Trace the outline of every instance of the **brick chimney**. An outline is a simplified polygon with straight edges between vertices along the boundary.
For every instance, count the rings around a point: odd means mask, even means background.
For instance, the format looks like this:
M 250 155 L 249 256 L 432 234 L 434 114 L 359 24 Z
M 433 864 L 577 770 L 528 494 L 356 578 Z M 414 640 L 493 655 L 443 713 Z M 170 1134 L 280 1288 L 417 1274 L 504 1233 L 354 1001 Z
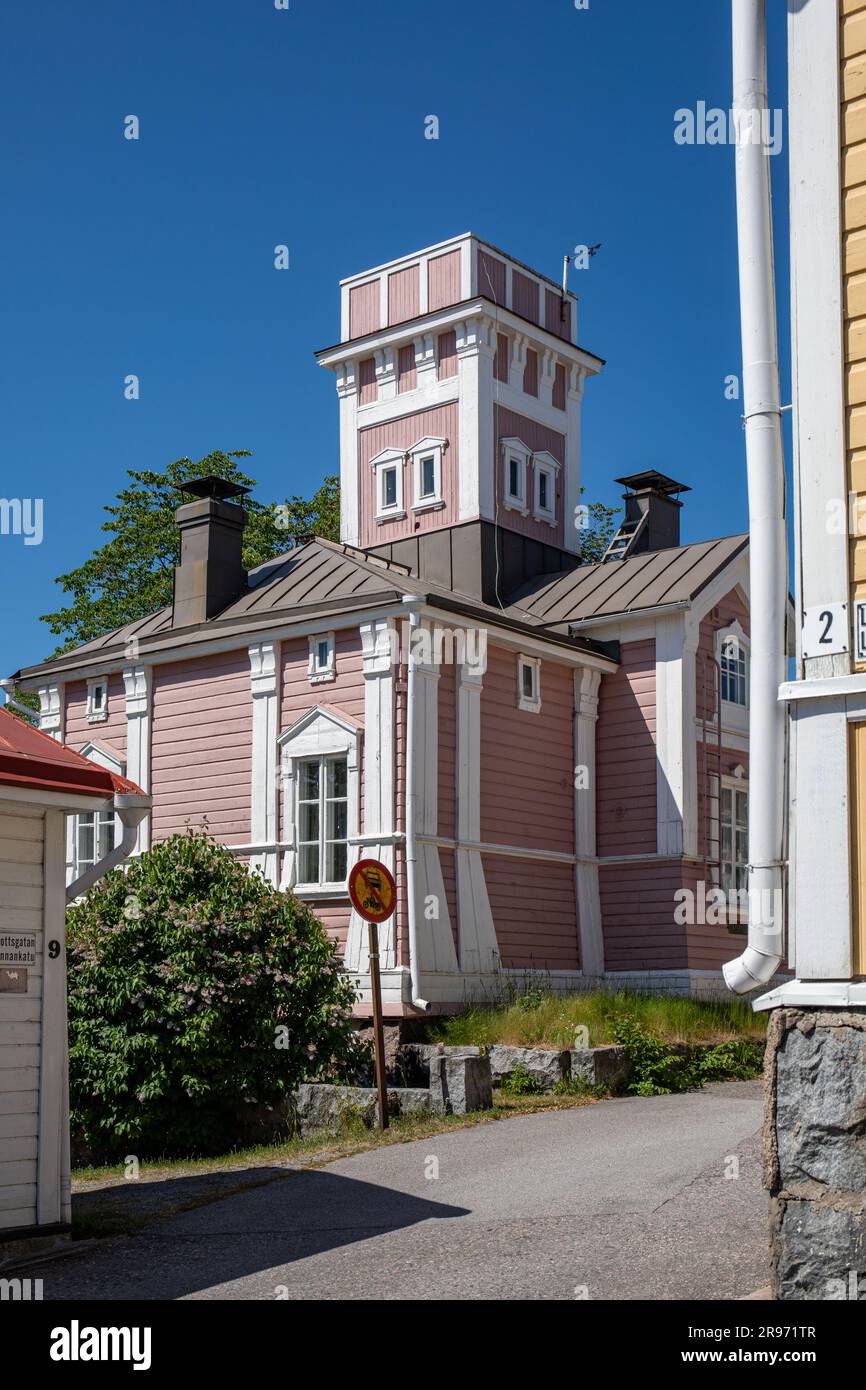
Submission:
M 625 507 L 624 527 L 632 527 L 634 539 L 626 552 L 632 555 L 680 546 L 680 513 L 683 504 L 677 498 L 677 494 L 690 491 L 690 488 L 654 470 L 648 470 L 614 480 L 629 489 L 623 496 Z
M 173 627 L 186 627 L 203 623 L 220 613 L 246 589 L 247 576 L 242 564 L 242 545 L 247 513 L 242 506 L 228 499 L 244 495 L 248 489 L 214 476 L 209 476 L 182 484 L 180 490 L 193 499 L 177 508 L 176 519 L 181 538 L 181 560 L 174 573 Z

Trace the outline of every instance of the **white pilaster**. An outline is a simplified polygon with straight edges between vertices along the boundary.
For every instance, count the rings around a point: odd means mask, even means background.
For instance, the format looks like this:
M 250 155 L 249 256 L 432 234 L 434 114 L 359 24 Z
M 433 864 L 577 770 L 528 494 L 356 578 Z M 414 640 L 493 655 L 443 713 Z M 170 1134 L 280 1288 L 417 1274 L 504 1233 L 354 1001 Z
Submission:
M 538 396 L 540 402 L 548 408 L 553 408 L 552 400 L 557 361 L 556 354 L 549 348 L 540 353 L 539 369 Z
M 127 732 L 126 775 L 147 793 L 151 788 L 152 668 L 141 665 L 123 667 Z M 139 823 L 135 852 L 140 853 L 149 849 L 151 842 L 151 818 L 150 814 Z
M 524 335 L 515 334 L 511 341 L 511 346 L 508 373 L 508 383 L 511 388 L 522 393 L 523 389 L 528 341 Z
M 579 367 L 568 366 L 567 373 L 566 424 L 566 454 L 564 470 L 564 549 L 579 554 L 583 533 L 575 527 L 576 511 L 581 499 L 580 429 L 581 425 L 581 409 L 585 383 L 585 375 Z
M 415 901 L 417 905 L 417 936 L 421 972 L 456 972 L 458 968 L 450 916 L 441 868 L 438 846 L 423 837 L 436 837 L 438 833 L 438 688 L 440 671 L 435 661 L 423 659 L 433 651 L 429 642 L 427 653 L 421 645 L 414 645 L 408 656 L 415 666 L 415 690 L 414 745 L 412 766 L 407 767 L 407 779 L 411 778 L 414 792 L 415 820 L 416 848 Z M 414 629 L 422 644 L 431 636 L 429 626 Z
M 465 664 L 457 667 L 458 695 L 457 730 L 457 836 L 456 864 L 459 960 L 461 970 L 466 973 L 490 972 L 498 969 L 500 957 L 480 850 L 465 847 L 466 843 L 479 844 L 481 836 L 481 772 L 480 768 L 481 726 L 480 711 L 483 682 L 483 667 L 475 668 Z
M 360 540 L 360 475 L 358 453 L 357 411 L 358 405 L 358 384 L 357 365 L 354 361 L 340 364 L 337 374 L 337 388 L 340 404 L 340 522 L 341 541 L 347 544 L 358 545 Z
M 416 390 L 423 390 L 429 392 L 435 389 L 437 369 L 435 342 L 432 334 L 426 333 L 414 338 L 414 345 L 416 376 Z
M 598 695 L 601 676 L 600 671 L 584 668 L 574 672 L 575 713 L 575 810 L 576 898 L 578 915 L 581 969 L 585 976 L 600 977 L 604 974 L 604 952 L 598 866 L 596 862 L 596 728 L 599 702 Z
M 459 322 L 456 331 L 460 406 L 459 415 L 460 458 L 459 463 L 459 519 L 463 520 L 480 516 L 493 517 L 494 441 L 493 400 L 494 396 L 493 363 L 495 352 L 495 326 L 480 318 Z
M 656 626 L 656 742 L 657 766 L 657 853 L 675 857 L 697 855 L 697 758 L 694 726 L 696 681 L 695 660 L 698 638 L 697 630 L 687 630 L 683 614 L 658 619 Z
M 252 719 L 251 838 L 253 844 L 275 846 L 279 838 L 277 745 L 279 714 L 279 642 L 261 642 L 248 647 L 251 671 Z M 259 870 L 267 880 L 276 886 L 278 882 L 278 851 L 274 848 L 268 848 L 250 857 L 250 867 Z
M 378 401 L 384 401 L 394 399 L 397 394 L 397 354 L 395 348 L 386 347 L 378 350 L 374 353 L 376 379 L 378 391 Z
M 393 873 L 395 864 L 395 668 L 396 628 L 391 620 L 375 620 L 360 627 L 365 685 L 364 746 L 363 759 L 364 812 L 356 858 L 375 858 L 384 863 Z M 343 964 L 350 973 L 364 975 L 369 973 L 368 937 L 367 924 L 352 910 Z M 380 930 L 380 965 L 383 970 L 396 967 L 396 924 L 393 916 Z

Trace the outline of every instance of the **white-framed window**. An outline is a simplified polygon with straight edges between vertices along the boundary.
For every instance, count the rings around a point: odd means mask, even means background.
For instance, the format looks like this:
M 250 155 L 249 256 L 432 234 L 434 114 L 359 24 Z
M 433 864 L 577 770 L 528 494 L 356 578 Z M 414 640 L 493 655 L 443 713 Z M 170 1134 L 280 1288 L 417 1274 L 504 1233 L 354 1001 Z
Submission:
M 519 709 L 535 713 L 539 713 L 541 709 L 541 700 L 540 679 L 541 663 L 539 659 L 520 655 L 517 663 L 518 693 L 518 705 Z
M 308 676 L 311 684 L 315 684 L 331 682 L 336 679 L 335 658 L 335 636 L 333 632 L 314 634 L 308 638 L 309 648 Z
M 409 453 L 412 464 L 413 482 L 413 511 L 417 511 L 444 506 L 442 487 L 443 454 L 448 441 L 440 438 L 426 437 L 413 446 Z
M 527 482 L 528 464 L 532 452 L 519 439 L 510 438 L 502 440 L 503 468 L 503 504 L 506 509 L 517 511 L 524 515 L 528 515 L 529 510 L 527 502 Z
M 404 476 L 405 454 L 403 450 L 387 449 L 371 460 L 375 480 L 377 521 L 387 521 L 405 517 L 404 492 Z
M 533 456 L 533 473 L 534 491 L 533 514 L 536 519 L 555 526 L 556 520 L 556 482 L 560 467 L 559 462 L 549 453 L 543 452 Z
M 301 884 L 314 885 L 319 888 L 329 885 L 344 886 L 348 875 L 348 761 L 346 756 L 337 754 L 299 760 L 297 774 L 298 877 Z
M 94 864 L 106 857 L 114 849 L 117 840 L 116 829 L 116 816 L 112 810 L 81 813 L 74 817 L 74 855 L 75 877 L 78 877 Z
M 105 676 L 87 680 L 87 693 L 86 717 L 89 723 L 105 722 L 108 717 L 108 680 Z
M 361 727 L 352 717 L 326 706 L 317 706 L 300 717 L 278 740 L 281 750 L 284 837 L 290 847 L 284 856 L 281 888 L 291 888 L 301 897 L 313 899 L 347 897 L 347 877 L 359 828 L 359 772 Z
M 745 731 L 748 726 L 748 696 L 750 643 L 738 621 L 716 632 L 716 659 L 719 665 L 723 725 Z
M 721 880 L 720 885 L 725 893 L 748 891 L 748 786 L 745 782 L 723 779 L 720 791 L 720 840 L 719 851 Z

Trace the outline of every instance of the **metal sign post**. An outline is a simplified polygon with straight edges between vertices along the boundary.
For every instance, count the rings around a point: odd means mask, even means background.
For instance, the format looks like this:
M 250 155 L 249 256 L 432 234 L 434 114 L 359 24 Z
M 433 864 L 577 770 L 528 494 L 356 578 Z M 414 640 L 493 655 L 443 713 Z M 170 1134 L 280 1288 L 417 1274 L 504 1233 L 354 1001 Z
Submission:
M 379 861 L 368 859 L 358 861 L 349 874 L 349 893 L 354 908 L 368 923 L 368 939 L 374 1035 L 376 1082 L 378 1101 L 379 1126 L 381 1130 L 388 1129 L 387 1091 L 380 975 L 378 927 L 380 922 L 388 920 L 396 909 L 396 885 L 389 869 Z

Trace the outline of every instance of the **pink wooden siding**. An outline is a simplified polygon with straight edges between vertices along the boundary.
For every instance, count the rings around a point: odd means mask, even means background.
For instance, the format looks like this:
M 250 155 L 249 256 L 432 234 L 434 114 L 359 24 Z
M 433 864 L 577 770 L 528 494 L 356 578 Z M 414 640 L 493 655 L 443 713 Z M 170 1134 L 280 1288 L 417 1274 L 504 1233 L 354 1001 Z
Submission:
M 548 452 L 565 467 L 565 435 L 497 404 L 495 408 L 495 430 L 497 440 L 518 437 L 533 453 Z M 564 478 L 562 468 L 556 480 L 556 524 L 551 526 L 545 522 L 535 520 L 531 515 L 524 517 L 513 511 L 500 510 L 500 525 L 553 545 L 562 545 L 564 537 Z M 503 483 L 502 450 L 497 446 L 497 465 L 496 488 L 498 496 L 502 497 Z M 532 500 L 534 481 L 530 465 L 527 481 L 528 495 Z
M 571 336 L 571 303 L 567 300 L 563 301 L 561 294 L 549 288 L 545 290 L 545 326 L 548 331 L 568 341 Z
M 415 350 L 413 343 L 400 348 L 398 354 L 398 373 L 397 382 L 399 394 L 416 389 L 416 373 Z
M 456 670 L 453 662 L 442 663 L 438 687 L 438 835 L 451 839 L 456 833 Z
M 615 856 L 657 852 L 656 792 L 657 763 L 656 746 L 655 644 L 653 640 L 622 644 L 621 664 L 616 673 L 602 677 L 596 742 L 597 778 L 597 842 L 599 856 Z
M 378 330 L 381 326 L 380 293 L 380 281 L 377 279 L 350 289 L 350 338 L 356 338 Z
M 540 323 L 539 312 L 539 288 L 538 283 L 530 279 L 515 269 L 512 273 L 512 307 L 515 313 L 536 324 Z
M 428 261 L 428 307 L 430 311 L 450 306 L 460 301 L 461 261 L 461 253 L 458 248 Z
M 187 821 L 199 826 L 206 818 L 210 832 L 223 843 L 250 843 L 252 697 L 248 653 L 244 650 L 157 666 L 153 678 L 152 778 L 154 802 L 153 835 L 157 840 L 183 830 Z
M 552 396 L 552 403 L 554 407 L 562 410 L 566 409 L 567 400 L 566 385 L 566 370 L 564 365 L 560 363 L 556 365 Z
M 456 345 L 456 332 L 452 330 L 438 335 L 438 380 L 454 378 L 458 372 Z
M 572 672 L 569 668 L 544 660 L 541 670 L 542 714 L 534 714 L 517 708 L 517 653 L 490 645 L 481 701 L 482 748 L 481 753 L 481 839 L 487 843 L 574 853 L 573 723 L 574 709 Z
M 355 629 L 338 630 L 335 635 L 335 658 L 336 680 L 322 685 L 310 685 L 308 673 L 309 646 L 306 637 L 281 643 L 281 701 L 280 732 L 288 728 L 308 710 L 320 704 L 327 705 L 362 723 L 364 716 L 364 680 L 359 630 Z M 311 908 L 337 942 L 342 956 L 348 932 L 350 907 L 347 897 L 311 902 Z M 286 835 L 286 807 L 281 805 L 280 812 L 281 834 Z M 363 790 L 363 764 L 359 773 Z
M 360 361 L 358 365 L 359 395 L 360 405 L 376 402 L 378 393 L 375 372 L 375 359 L 371 357 Z
M 706 693 L 706 707 L 711 708 L 711 686 L 709 682 L 710 669 L 707 669 L 707 681 L 702 680 L 701 666 L 705 662 L 716 658 L 716 646 L 715 635 L 718 630 L 727 628 L 737 620 L 748 637 L 750 630 L 749 615 L 748 610 L 736 590 L 732 590 L 701 620 L 699 636 L 697 678 L 696 685 L 697 713 L 700 718 L 705 704 L 704 697 Z
M 684 885 L 684 871 L 693 868 L 677 860 L 601 866 L 599 872 L 606 970 L 655 970 L 687 968 L 687 928 L 675 923 L 676 891 Z
M 79 752 L 89 741 L 101 745 L 109 752 L 118 754 L 125 762 L 127 750 L 127 723 L 125 711 L 125 689 L 122 676 L 118 673 L 108 677 L 108 717 L 105 721 L 91 724 L 86 717 L 87 687 L 86 681 L 68 682 L 65 689 L 65 719 L 64 742 Z
M 487 298 L 491 299 L 498 305 L 504 307 L 506 302 L 506 267 L 504 262 L 486 252 L 479 250 L 478 255 L 478 294 Z
M 546 863 L 484 853 L 482 860 L 502 964 L 506 969 L 579 969 L 579 941 L 575 893 L 574 865 L 551 862 Z
M 402 323 L 419 315 L 420 268 L 417 264 L 390 274 L 388 278 L 388 302 L 389 324 Z
M 359 434 L 359 450 L 362 496 L 362 546 L 380 544 L 425 530 L 430 530 L 455 523 L 458 517 L 458 470 L 459 464 L 458 407 L 456 401 L 443 406 L 419 412 L 361 430 Z M 369 461 L 388 448 L 408 449 L 426 436 L 446 439 L 449 443 L 443 454 L 442 473 L 444 508 L 412 514 L 412 468 L 404 463 L 404 499 L 407 517 L 377 524 L 374 473 Z
M 538 396 L 538 354 L 532 349 L 527 349 L 524 374 L 523 389 L 526 394 L 536 397 Z
M 500 333 L 497 336 L 497 345 L 495 354 L 493 371 L 495 379 L 507 383 L 509 374 L 509 340 L 506 334 Z

